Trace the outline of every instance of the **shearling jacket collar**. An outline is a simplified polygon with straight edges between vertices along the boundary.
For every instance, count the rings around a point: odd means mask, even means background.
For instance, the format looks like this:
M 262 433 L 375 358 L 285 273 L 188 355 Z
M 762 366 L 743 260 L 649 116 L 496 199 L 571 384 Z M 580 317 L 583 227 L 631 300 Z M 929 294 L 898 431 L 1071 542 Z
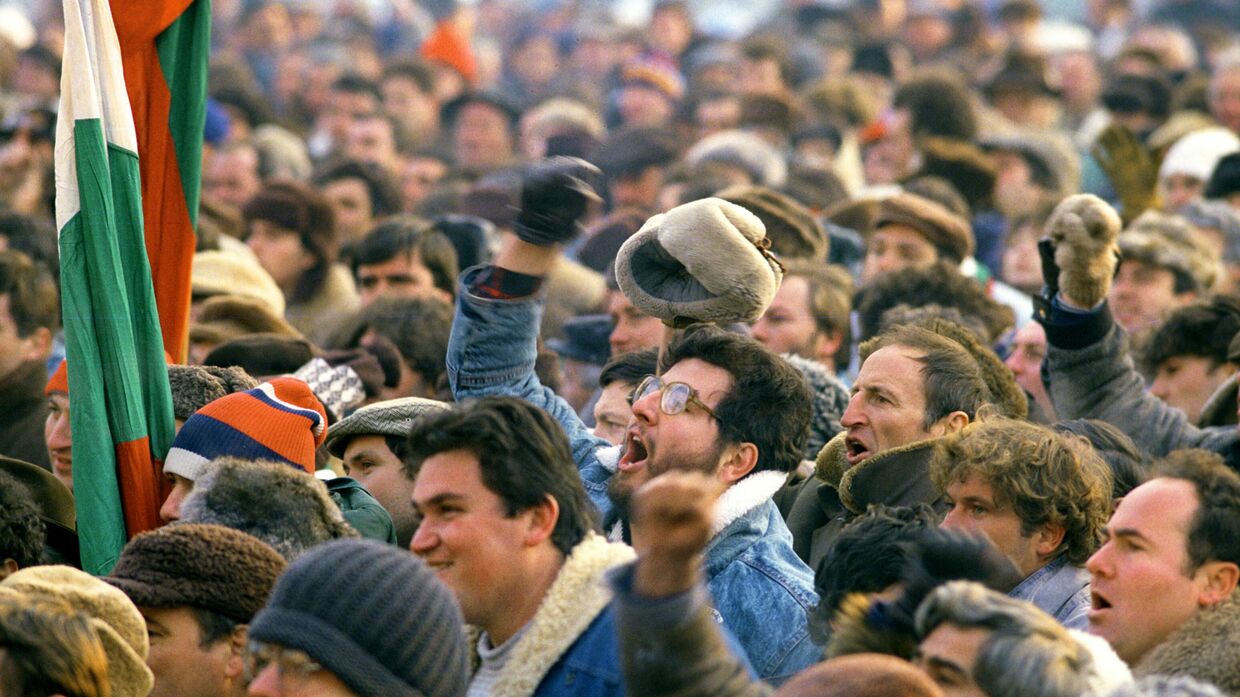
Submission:
M 936 439 L 917 441 L 874 454 L 854 466 L 850 466 L 846 459 L 845 432 L 840 432 L 820 452 L 816 462 L 815 477 L 835 488 L 843 505 L 854 514 L 861 514 L 872 504 L 905 505 L 921 502 L 931 502 L 939 497 L 929 479 L 928 468 Z
M 590 533 L 573 549 L 547 593 L 534 617 L 527 625 L 497 679 L 492 697 L 529 697 L 534 694 L 543 678 L 612 600 L 612 594 L 604 579 L 605 571 L 634 559 L 636 555 L 631 548 L 621 543 L 609 543 L 600 535 Z M 470 645 L 473 649 L 471 670 L 477 670 L 479 660 L 476 651 L 480 630 L 471 627 L 469 633 Z
M 1228 600 L 1214 607 L 1200 610 L 1174 633 L 1144 656 L 1134 667 L 1134 675 L 1138 677 L 1146 675 L 1184 675 L 1213 684 L 1230 697 L 1240 697 L 1240 660 L 1237 656 L 1237 649 L 1240 645 L 1240 591 L 1234 591 Z

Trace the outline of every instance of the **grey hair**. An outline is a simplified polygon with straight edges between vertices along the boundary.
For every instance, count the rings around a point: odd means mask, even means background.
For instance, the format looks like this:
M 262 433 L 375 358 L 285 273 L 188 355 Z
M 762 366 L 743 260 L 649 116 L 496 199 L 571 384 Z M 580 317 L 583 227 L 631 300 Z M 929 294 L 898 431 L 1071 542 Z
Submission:
M 990 630 L 990 634 L 981 646 L 971 671 L 975 682 L 985 693 L 994 697 L 1078 697 L 1089 690 L 1092 665 L 1092 658 L 1088 650 L 1072 638 L 1066 629 L 1050 616 L 1028 603 L 1013 599 L 973 582 L 953 581 L 936 588 L 923 602 L 916 613 L 915 628 L 920 641 L 942 624 Z
M 332 500 L 324 484 L 313 476 L 287 464 L 222 457 L 207 463 L 181 507 L 181 522 L 218 524 L 248 533 L 271 545 L 290 562 L 316 545 L 334 539 L 360 536 L 345 520 L 339 508 Z
M 1213 685 L 1201 682 L 1186 676 L 1173 676 L 1155 675 L 1143 678 L 1135 682 L 1120 687 L 1108 693 L 1105 697 L 1224 697 L 1223 693 Z

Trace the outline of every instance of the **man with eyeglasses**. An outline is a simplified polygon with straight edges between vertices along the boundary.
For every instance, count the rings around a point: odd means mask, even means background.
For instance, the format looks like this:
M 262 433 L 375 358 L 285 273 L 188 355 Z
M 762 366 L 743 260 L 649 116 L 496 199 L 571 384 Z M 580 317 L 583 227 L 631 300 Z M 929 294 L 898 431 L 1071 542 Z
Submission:
M 558 157 L 536 166 L 525 178 L 515 236 L 505 241 L 493 265 L 469 270 L 463 275 L 447 360 L 450 379 L 457 401 L 489 395 L 517 396 L 547 411 L 563 426 L 588 495 L 602 512 L 606 530 L 627 540 L 627 504 L 634 491 L 649 479 L 672 470 L 705 472 L 725 486 L 704 566 L 716 617 L 737 639 L 760 678 L 777 682 L 817 661 L 821 652 L 808 635 L 807 612 L 817 602 L 810 569 L 793 553 L 790 533 L 771 498 L 798 464 L 808 432 L 811 398 L 799 371 L 751 339 L 705 325 L 689 331 L 665 347 L 662 374 L 646 380 L 632 398 L 632 417 L 619 448 L 591 434 L 568 404 L 540 384 L 534 370 L 541 301 L 538 291 L 559 253 L 557 246 L 571 240 L 595 195 L 589 182 L 598 171 L 580 160 Z M 704 249 L 713 235 L 729 234 L 705 228 L 754 219 L 759 238 L 762 229 L 748 210 L 711 198 L 671 210 L 662 221 L 702 216 Z
M 426 564 L 401 549 L 369 540 L 349 539 L 325 543 L 298 558 L 278 580 L 267 604 L 251 622 L 245 665 L 249 697 L 464 697 L 468 680 L 468 664 L 463 619 L 451 592 L 438 581 Z

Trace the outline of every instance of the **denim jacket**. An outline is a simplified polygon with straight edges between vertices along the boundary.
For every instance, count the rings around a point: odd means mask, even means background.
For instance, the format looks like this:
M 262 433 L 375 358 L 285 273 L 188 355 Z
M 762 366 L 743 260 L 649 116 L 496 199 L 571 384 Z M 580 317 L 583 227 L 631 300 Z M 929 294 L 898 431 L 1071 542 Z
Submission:
M 767 501 L 735 520 L 715 537 L 707 551 L 707 574 L 720 618 L 744 648 L 761 679 L 783 678 L 820 660 L 821 652 L 808 637 L 807 612 L 816 602 L 811 571 L 793 553 L 790 534 L 773 502 Z M 543 304 L 539 296 L 500 300 L 480 297 L 469 292 L 482 267 L 476 267 L 463 272 L 447 356 L 447 370 L 454 397 L 459 400 L 490 395 L 517 396 L 548 412 L 564 429 L 588 495 L 606 519 L 613 506 L 607 495 L 607 484 L 615 469 L 615 446 L 591 434 L 571 407 L 551 390 L 541 385 L 534 371 L 537 335 Z
M 1085 630 L 1088 625 L 1088 612 L 1091 606 L 1090 575 L 1085 569 L 1069 564 L 1061 557 L 1050 562 L 1027 577 L 1009 593 L 1010 597 L 1030 602 L 1053 617 L 1067 628 Z
M 763 680 L 777 684 L 823 659 L 822 648 L 813 643 L 808 630 L 808 613 L 819 602 L 813 587 L 813 574 L 792 549 L 792 537 L 775 503 L 768 499 L 735 520 L 716 535 L 706 549 L 704 570 L 718 620 L 729 629 L 743 648 L 754 669 Z
M 606 493 L 607 483 L 615 469 L 613 458 L 611 467 L 606 467 L 599 461 L 599 449 L 615 448 L 606 440 L 593 436 L 568 403 L 540 383 L 535 373 L 536 343 L 543 307 L 542 299 L 538 295 L 508 300 L 499 300 L 479 297 L 470 293 L 474 280 L 484 267 L 474 267 L 463 272 L 447 355 L 446 366 L 453 394 L 457 400 L 492 395 L 503 395 L 521 398 L 549 413 L 565 431 L 587 493 L 605 519 L 613 507 Z

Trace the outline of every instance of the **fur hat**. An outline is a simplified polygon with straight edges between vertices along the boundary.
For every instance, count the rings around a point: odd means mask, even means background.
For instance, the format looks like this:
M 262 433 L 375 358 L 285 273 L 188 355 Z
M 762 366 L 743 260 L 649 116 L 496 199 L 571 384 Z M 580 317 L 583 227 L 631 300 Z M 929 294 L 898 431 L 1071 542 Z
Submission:
M 1196 179 L 1204 183 L 1209 179 L 1217 164 L 1226 155 L 1240 151 L 1240 139 L 1229 129 L 1221 127 L 1213 127 L 1195 131 L 1183 136 L 1172 145 L 1165 155 L 1159 168 L 1159 180 L 1175 175 L 1185 175 Z
M 1049 192 L 1052 197 L 1059 199 L 1077 192 L 1080 187 L 1081 167 L 1079 158 L 1073 150 L 1070 142 L 1046 133 L 1029 130 L 1021 130 L 1010 133 L 983 138 L 982 145 L 989 152 L 1002 151 L 1016 153 L 1028 164 L 1034 181 Z
M 275 462 L 246 460 L 223 456 L 204 465 L 193 488 L 181 506 L 181 523 L 200 523 L 221 525 L 253 535 L 269 545 L 290 561 L 317 545 L 332 539 L 359 536 L 347 523 L 340 509 L 330 496 L 324 483 L 312 475 Z
M 735 186 L 718 193 L 717 197 L 747 209 L 761 220 L 766 230 L 766 236 L 771 242 L 771 251 L 782 259 L 803 259 L 819 262 L 825 261 L 829 251 L 829 240 L 824 229 L 808 208 L 786 195 L 764 186 Z
M 850 397 L 848 388 L 828 369 L 819 362 L 792 354 L 783 354 L 781 357 L 800 371 L 810 391 L 812 411 L 809 436 L 804 449 L 805 459 L 812 461 L 831 438 L 843 430 L 840 420 L 848 405 Z
M 191 324 L 189 338 L 191 342 L 215 346 L 249 334 L 269 333 L 298 338 L 302 336 L 300 332 L 285 320 L 282 315 L 276 314 L 264 301 L 251 297 L 230 294 L 211 297 L 201 306 L 198 316 Z
M 936 177 L 948 183 L 967 205 L 970 211 L 983 210 L 991 204 L 997 176 L 997 169 L 990 155 L 972 142 L 949 138 L 927 137 L 920 142 L 921 163 L 913 178 Z
M 914 194 L 902 193 L 883 200 L 880 204 L 874 227 L 875 231 L 888 224 L 902 224 L 914 229 L 935 247 L 942 258 L 958 263 L 972 255 L 974 248 L 973 236 L 968 222 L 937 203 Z
M 1225 201 L 1198 199 L 1187 204 L 1178 213 L 1199 230 L 1215 230 L 1221 235 L 1223 242 L 1223 261 L 1229 264 L 1240 264 L 1240 214 Z
M 1204 236 L 1190 225 L 1182 217 L 1147 211 L 1134 220 L 1118 237 L 1118 243 L 1124 259 L 1137 260 L 1182 274 L 1192 280 L 1199 292 L 1206 292 L 1212 289 L 1220 273 L 1219 264 Z
M 269 333 L 246 334 L 225 342 L 212 349 L 203 359 L 203 364 L 222 367 L 235 366 L 241 368 L 251 375 L 260 378 L 268 376 L 291 374 L 315 356 L 315 348 L 309 341 L 301 337 Z
M 675 133 L 667 129 L 654 127 L 636 127 L 630 126 L 613 132 L 593 150 L 590 161 L 598 166 L 607 177 L 615 177 L 640 174 L 649 167 L 662 167 L 672 165 L 678 156 L 679 144 Z
M 362 407 L 331 427 L 326 442 L 326 449 L 335 457 L 343 457 L 349 438 L 359 435 L 374 435 L 407 437 L 411 430 L 414 422 L 426 415 L 447 409 L 448 405 L 440 401 L 415 397 L 409 397 L 379 402 Z
M 325 409 L 305 382 L 296 378 L 276 378 L 247 391 L 229 394 L 206 405 L 189 417 L 175 437 L 164 463 L 164 472 L 181 476 L 192 481 L 196 480 L 207 462 L 222 456 L 276 461 L 312 473 L 316 470 L 315 450 L 325 439 L 327 427 Z
M 787 177 L 787 163 L 782 153 L 757 135 L 739 130 L 729 130 L 715 133 L 701 139 L 688 150 L 684 157 L 685 162 L 692 167 L 715 164 L 736 167 L 746 172 L 754 183 L 777 188 L 783 186 Z
M 670 324 L 680 324 L 686 321 L 755 321 L 771 302 L 782 278 L 782 267 L 766 248 L 765 230 L 761 220 L 744 208 L 717 198 L 707 198 L 677 206 L 666 213 L 652 216 L 642 228 L 622 246 L 616 261 L 616 277 L 620 288 L 638 310 Z
M 464 694 L 469 681 L 469 652 L 462 617 L 453 595 L 422 561 L 404 551 L 370 541 L 344 540 L 322 545 L 292 564 L 278 581 L 267 606 L 255 618 L 248 633 L 252 639 L 303 651 L 346 684 L 358 697 L 457 697 Z
M 179 365 L 168 365 L 168 376 L 172 397 L 174 418 L 184 421 L 197 411 L 211 402 L 232 393 L 255 388 L 259 383 L 240 368 L 234 367 L 201 366 Z
M 33 566 L 17 571 L 0 582 L 0 587 L 23 595 L 60 600 L 86 615 L 101 641 L 107 657 L 109 682 L 116 697 L 145 697 L 153 687 L 153 675 L 146 663 L 149 647 L 146 625 L 136 606 L 123 592 L 80 570 L 67 566 Z
M 288 564 L 275 549 L 251 535 L 219 525 L 175 524 L 138 535 L 125 546 L 115 568 L 104 580 L 123 591 L 137 605 L 143 607 L 168 608 L 187 606 L 211 611 L 240 623 L 248 623 L 264 604 L 276 579 Z
M 254 299 L 274 317 L 282 317 L 286 307 L 283 293 L 267 271 L 252 257 L 220 251 L 209 250 L 195 253 L 192 260 L 191 291 L 194 296 L 234 295 Z

